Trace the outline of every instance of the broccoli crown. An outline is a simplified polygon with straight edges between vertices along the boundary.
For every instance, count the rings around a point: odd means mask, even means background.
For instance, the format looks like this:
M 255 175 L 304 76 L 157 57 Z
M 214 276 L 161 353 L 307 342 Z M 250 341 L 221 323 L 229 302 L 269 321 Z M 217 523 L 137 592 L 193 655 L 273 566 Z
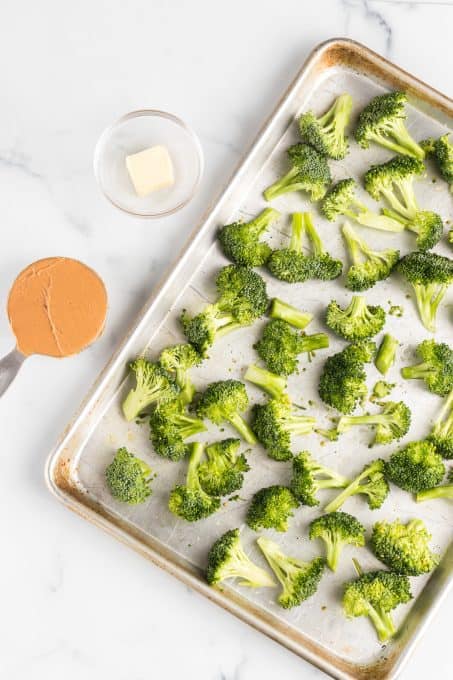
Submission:
M 429 437 L 428 439 L 433 443 L 436 448 L 437 452 L 447 459 L 453 459 L 453 390 L 452 390 L 445 402 L 435 422 Z
M 371 415 L 353 416 L 342 416 L 337 425 L 337 432 L 342 433 L 346 431 L 352 426 L 367 425 L 375 428 L 375 435 L 372 444 L 387 444 L 393 441 L 401 439 L 408 432 L 411 422 L 411 412 L 404 402 L 397 402 L 390 401 L 386 402 L 378 402 L 382 409 L 380 413 Z
M 202 420 L 189 416 L 179 401 L 172 401 L 158 405 L 154 411 L 150 416 L 150 436 L 155 452 L 159 455 L 170 460 L 177 461 L 183 458 L 188 454 L 189 448 L 185 440 L 207 429 Z
M 395 387 L 395 383 L 390 383 L 384 380 L 380 380 L 375 383 L 373 389 L 372 394 L 370 398 L 370 401 L 379 403 L 381 399 L 389 395 Z
M 329 167 L 325 156 L 319 153 L 316 149 L 309 145 L 299 143 L 288 148 L 287 152 L 291 166 L 290 170 L 282 177 L 264 191 L 264 198 L 269 201 L 283 194 L 292 192 L 301 191 L 307 192 L 311 201 L 316 201 L 323 197 L 325 193 L 327 185 L 331 184 L 331 176 Z
M 421 360 L 421 362 L 412 366 L 403 367 L 401 370 L 402 377 L 406 379 L 423 379 L 429 390 L 440 396 L 446 396 L 453 388 L 453 350 L 445 343 L 437 343 L 433 340 L 425 340 L 417 346 L 417 354 Z
M 385 312 L 381 306 L 368 306 L 364 296 L 354 295 L 346 308 L 342 309 L 335 300 L 331 301 L 328 306 L 326 312 L 326 323 L 329 328 L 348 341 L 354 342 L 370 338 L 380 332 L 384 326 L 386 317 Z
M 268 227 L 280 217 L 280 213 L 272 208 L 268 208 L 263 211 L 254 219 L 248 222 L 236 222 L 222 227 L 218 234 L 218 238 L 224 253 L 227 257 L 237 264 L 249 267 L 254 267 L 263 265 L 267 260 L 271 252 L 271 248 L 265 243 L 259 240 L 261 235 L 264 234 Z
M 299 353 L 307 352 L 311 358 L 316 350 L 327 347 L 329 343 L 328 336 L 322 333 L 310 335 L 299 334 L 285 321 L 277 319 L 271 319 L 264 328 L 262 336 L 254 346 L 258 354 L 272 372 L 281 376 L 288 376 L 297 369 Z
M 293 516 L 293 510 L 298 507 L 298 503 L 290 489 L 284 486 L 274 485 L 273 486 L 262 488 L 253 496 L 246 515 L 246 523 L 252 529 L 257 531 L 263 528 L 272 528 L 278 531 L 283 532 L 287 531 L 289 518 Z
M 347 273 L 345 286 L 356 293 L 365 290 L 374 286 L 377 282 L 388 278 L 394 268 L 398 262 L 400 255 L 399 251 L 391 248 L 379 251 L 372 250 L 363 239 L 360 238 L 349 224 L 345 223 L 342 230 L 349 252 L 352 263 Z
M 382 521 L 374 524 L 371 539 L 371 546 L 375 556 L 385 564 L 393 572 L 409 576 L 415 576 L 432 571 L 438 565 L 439 557 L 430 551 L 429 544 L 431 537 L 422 520 L 414 519 L 405 524 L 401 523 L 398 519 L 393 522 Z
M 290 283 L 302 282 L 308 279 L 311 275 L 311 262 L 309 257 L 303 254 L 302 249 L 302 240 L 306 227 L 304 213 L 294 213 L 292 217 L 291 232 L 291 238 L 288 247 L 272 251 L 267 263 L 268 270 L 278 279 Z
M 200 364 L 202 358 L 193 345 L 187 343 L 183 344 L 178 344 L 164 349 L 161 353 L 159 359 L 159 364 L 167 371 L 172 374 L 175 381 L 181 390 L 179 397 L 181 403 L 186 404 L 191 402 L 195 393 L 195 389 L 190 379 L 189 372 L 191 368 Z
M 389 491 L 389 487 L 384 475 L 385 469 L 384 460 L 378 459 L 366 465 L 358 476 L 332 501 L 325 507 L 325 512 L 328 513 L 339 510 L 346 500 L 350 497 L 357 494 L 361 494 L 365 495 L 369 506 L 372 510 L 380 508 L 387 496 Z
M 412 156 L 423 160 L 425 153 L 421 146 L 416 143 L 409 133 L 404 122 L 406 120 L 405 105 L 408 99 L 404 92 L 396 91 L 374 97 L 360 113 L 355 134 L 355 139 L 362 148 L 369 148 L 370 142 L 374 142 L 397 153 Z
M 391 455 L 385 466 L 385 473 L 387 478 L 402 489 L 415 494 L 435 486 L 441 482 L 445 473 L 445 467 L 441 456 L 437 453 L 434 445 L 428 441 L 417 441 L 410 443 L 401 450 L 396 452 Z
M 439 139 L 430 138 L 421 142 L 421 145 L 427 155 L 433 156 L 436 162 L 442 177 L 450 185 L 450 189 L 453 193 L 453 145 L 449 140 L 449 134 L 447 133 L 438 138 Z
M 353 617 L 368 616 L 375 627 L 380 641 L 385 642 L 394 635 L 396 631 L 390 613 L 396 606 L 409 602 L 412 598 L 409 580 L 406 576 L 385 571 L 376 571 L 363 574 L 357 579 L 346 583 L 343 598 L 343 609 L 347 617 Z
M 142 460 L 131 453 L 124 447 L 119 448 L 112 461 L 107 467 L 105 473 L 107 484 L 113 497 L 120 501 L 133 505 L 142 503 L 150 496 L 152 492 L 150 484 L 151 480 L 151 468 Z
M 286 389 L 287 385 L 287 382 L 285 378 L 253 364 L 249 365 L 243 378 L 256 385 L 269 394 L 271 397 L 276 398 L 280 397 Z
M 207 418 L 217 425 L 227 421 L 238 431 L 242 438 L 250 444 L 256 443 L 256 439 L 248 426 L 239 414 L 247 408 L 249 402 L 247 393 L 244 385 L 240 381 L 229 379 L 230 380 L 218 381 L 210 384 L 201 396 L 197 406 L 197 415 L 201 418 Z
M 160 365 L 147 361 L 144 357 L 140 357 L 130 363 L 130 370 L 135 375 L 136 384 L 134 388 L 129 391 L 122 405 L 122 409 L 126 420 L 130 421 L 137 417 L 147 408 L 151 405 L 163 401 L 175 399 L 179 391 L 179 387 L 172 381 L 168 372 L 163 369 Z
M 380 200 L 382 196 L 387 198 L 388 192 L 393 192 L 396 185 L 406 188 L 404 183 L 408 182 L 411 184 L 414 177 L 425 174 L 425 167 L 422 161 L 417 159 L 404 156 L 396 156 L 384 163 L 371 166 L 369 170 L 365 173 L 364 182 L 366 191 L 376 200 Z
M 236 528 L 228 531 L 221 536 L 212 546 L 208 554 L 206 577 L 209 584 L 214 585 L 230 578 L 238 578 L 240 585 L 254 588 L 259 587 L 274 586 L 275 584 L 268 572 L 254 564 L 247 555 L 244 550 L 241 543 L 239 529 Z
M 344 488 L 349 484 L 349 480 L 336 472 L 326 467 L 314 460 L 308 451 L 303 451 L 293 458 L 292 467 L 292 477 L 290 487 L 294 495 L 301 504 L 311 506 L 319 505 L 319 501 L 316 496 L 317 492 L 322 489 L 329 488 Z
M 359 343 L 351 344 L 340 352 L 329 357 L 325 363 L 321 374 L 318 389 L 321 400 L 345 414 L 352 413 L 358 401 L 366 397 L 367 391 L 365 382 L 366 376 L 363 365 L 372 361 L 376 348 L 375 344 L 369 341 L 363 341 Z
M 228 438 L 224 440 L 214 443 L 206 447 L 206 454 L 207 460 L 200 465 L 199 470 L 199 477 L 201 485 L 208 494 L 214 496 L 224 496 L 238 490 L 242 487 L 244 479 L 244 473 L 250 469 L 244 454 L 237 455 L 241 443 L 239 439 Z
M 303 141 L 310 145 L 320 153 L 324 155 L 337 160 L 346 157 L 348 150 L 348 142 L 345 133 L 345 129 L 348 124 L 352 107 L 352 97 L 348 94 L 342 94 L 336 99 L 334 103 L 328 111 L 318 118 L 314 115 L 312 111 L 308 111 L 299 118 L 299 129 Z
M 220 499 L 209 495 L 202 489 L 199 478 L 199 468 L 204 452 L 204 445 L 198 442 L 191 444 L 191 449 L 185 485 L 176 485 L 170 493 L 168 504 L 169 509 L 173 514 L 190 522 L 198 521 L 209 516 L 218 510 L 220 506 Z
M 278 602 L 283 608 L 288 609 L 299 605 L 315 593 L 324 571 L 325 563 L 322 558 L 316 558 L 308 562 L 284 554 L 276 543 L 265 537 L 261 536 L 256 540 L 260 548 L 282 587 L 282 591 L 278 598 Z
M 282 394 L 279 398 L 270 399 L 266 404 L 255 404 L 252 410 L 252 428 L 261 444 L 266 448 L 270 457 L 276 460 L 288 460 L 292 458 L 291 445 L 291 435 L 301 436 L 313 432 L 316 420 L 312 417 L 293 414 L 291 401 L 286 394 Z
M 326 560 L 328 565 L 332 571 L 336 571 L 343 547 L 348 544 L 361 547 L 365 545 L 365 528 L 356 518 L 349 514 L 344 512 L 334 512 L 320 516 L 313 520 L 310 525 L 309 536 L 312 540 L 318 538 L 324 541 L 326 548 Z

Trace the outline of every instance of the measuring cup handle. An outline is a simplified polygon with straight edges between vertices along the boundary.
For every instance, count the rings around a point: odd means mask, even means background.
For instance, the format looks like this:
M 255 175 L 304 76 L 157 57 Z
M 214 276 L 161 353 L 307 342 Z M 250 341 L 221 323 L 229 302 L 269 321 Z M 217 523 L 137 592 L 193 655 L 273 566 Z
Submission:
M 0 360 L 0 396 L 2 396 L 9 386 L 17 374 L 25 358 L 25 356 L 15 348 Z

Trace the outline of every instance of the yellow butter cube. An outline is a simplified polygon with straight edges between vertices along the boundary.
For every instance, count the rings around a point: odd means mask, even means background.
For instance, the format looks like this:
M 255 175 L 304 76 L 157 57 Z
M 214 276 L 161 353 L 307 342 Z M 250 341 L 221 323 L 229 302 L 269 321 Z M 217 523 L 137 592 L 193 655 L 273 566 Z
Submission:
M 157 145 L 126 157 L 126 166 L 135 190 L 139 197 L 145 197 L 154 192 L 161 189 L 171 187 L 174 183 L 174 173 L 172 161 L 167 148 L 162 145 Z

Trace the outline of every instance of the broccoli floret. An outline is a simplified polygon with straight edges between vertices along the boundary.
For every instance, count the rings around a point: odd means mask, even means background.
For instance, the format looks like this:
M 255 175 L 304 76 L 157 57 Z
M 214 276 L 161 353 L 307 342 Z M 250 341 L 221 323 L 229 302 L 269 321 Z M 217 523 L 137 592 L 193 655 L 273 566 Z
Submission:
M 338 278 L 342 272 L 343 266 L 341 260 L 335 259 L 326 251 L 313 223 L 312 218 L 310 213 L 303 213 L 305 221 L 305 226 L 306 232 L 311 244 L 312 251 L 309 257 L 310 261 L 311 277 L 316 279 L 325 280 L 332 280 Z
M 305 219 L 303 213 L 295 213 L 292 215 L 291 236 L 289 247 L 273 250 L 267 261 L 267 267 L 272 274 L 278 279 L 289 283 L 304 282 L 311 276 L 311 262 L 309 257 L 303 254 L 302 249 L 302 241 L 305 228 Z
M 402 402 L 389 402 L 378 402 L 382 409 L 380 413 L 371 415 L 353 416 L 342 416 L 339 420 L 337 426 L 337 431 L 340 435 L 350 429 L 350 427 L 364 425 L 375 427 L 375 434 L 372 445 L 381 444 L 387 444 L 393 441 L 401 439 L 408 432 L 411 421 L 411 410 Z
M 422 161 L 406 156 L 398 156 L 383 164 L 372 166 L 365 174 L 365 187 L 369 194 L 376 200 L 384 197 L 390 205 L 392 209 L 383 209 L 384 214 L 400 222 L 408 229 L 416 234 L 416 243 L 419 250 L 427 250 L 431 248 L 440 240 L 443 230 L 442 218 L 435 212 L 419 210 L 413 186 L 413 181 L 416 176 L 424 173 L 425 169 Z
M 433 500 L 441 498 L 453 500 L 453 468 L 451 468 L 448 477 L 448 483 L 428 489 L 424 491 L 417 493 L 416 498 L 416 502 L 421 502 L 429 500 Z
M 313 314 L 301 311 L 295 307 L 277 298 L 273 298 L 269 311 L 269 316 L 273 319 L 278 319 L 286 322 L 293 326 L 302 330 L 313 320 Z
M 112 496 L 119 501 L 132 505 L 143 503 L 151 494 L 152 490 L 150 485 L 152 472 L 150 467 L 142 460 L 131 453 L 124 447 L 119 448 L 112 461 L 107 467 L 105 471 L 106 481 Z
M 351 344 L 340 352 L 329 357 L 325 363 L 320 378 L 318 389 L 321 400 L 345 414 L 351 413 L 359 401 L 365 398 L 367 393 L 366 382 L 366 374 L 364 370 L 364 364 L 372 361 L 376 348 L 375 343 L 364 341 L 359 343 Z
M 343 610 L 347 617 L 356 617 L 367 616 L 375 627 L 379 640 L 384 643 L 394 635 L 396 631 L 390 612 L 399 605 L 409 602 L 412 598 L 409 580 L 407 576 L 385 571 L 374 571 L 359 575 L 358 579 L 346 583 L 343 598 Z
M 374 213 L 363 203 L 357 199 L 355 192 L 357 184 L 351 177 L 340 181 L 329 190 L 321 202 L 321 210 L 325 216 L 330 221 L 334 221 L 341 215 L 347 216 L 362 225 L 384 231 L 396 232 L 400 232 L 404 230 L 404 225 L 397 220 L 387 216 Z
M 430 391 L 443 397 L 448 395 L 453 388 L 453 350 L 445 343 L 437 343 L 433 340 L 425 340 L 417 346 L 417 353 L 421 360 L 421 362 L 412 366 L 403 367 L 401 370 L 402 377 L 406 379 L 423 379 L 425 383 Z
M 272 397 L 276 398 L 280 397 L 287 387 L 287 382 L 285 378 L 252 364 L 248 367 L 243 379 L 251 382 L 259 387 Z
M 134 388 L 129 391 L 122 405 L 123 413 L 127 421 L 131 421 L 142 413 L 147 408 L 151 405 L 160 402 L 174 399 L 178 394 L 179 390 L 178 386 L 172 381 L 169 374 L 158 364 L 149 362 L 144 357 L 140 357 L 129 364 L 131 372 L 135 375 L 136 384 Z
M 427 155 L 433 156 L 442 177 L 450 186 L 450 190 L 453 194 L 453 145 L 449 140 L 449 132 L 436 139 L 430 139 L 420 143 Z
M 278 602 L 283 608 L 288 609 L 299 605 L 315 593 L 324 571 L 325 563 L 322 558 L 316 558 L 308 562 L 286 555 L 276 543 L 261 535 L 257 540 L 259 546 L 271 568 L 282 586 L 282 590 L 278 598 Z
M 399 347 L 399 341 L 390 334 L 386 333 L 384 336 L 379 348 L 374 362 L 376 367 L 381 374 L 385 375 L 393 364 L 395 360 L 397 348 Z
M 386 463 L 385 468 L 385 473 L 387 478 L 402 489 L 415 494 L 435 486 L 441 482 L 445 473 L 445 467 L 441 457 L 436 451 L 435 445 L 428 441 L 416 441 L 408 444 L 405 448 L 392 454 Z
M 206 430 L 206 428 L 202 420 L 189 416 L 179 401 L 173 401 L 164 403 L 159 405 L 150 416 L 150 428 L 151 432 L 150 436 L 155 452 L 162 457 L 175 461 L 178 461 L 187 456 L 189 450 L 189 446 L 186 442 L 187 439 L 197 434 Z
M 414 519 L 405 524 L 401 523 L 398 519 L 392 522 L 381 521 L 374 524 L 371 539 L 371 548 L 376 557 L 382 562 L 393 572 L 409 576 L 415 576 L 430 572 L 436 567 L 440 558 L 430 550 L 429 543 L 431 536 L 422 521 L 418 519 Z
M 342 230 L 349 252 L 352 264 L 347 272 L 345 286 L 355 292 L 359 292 L 371 288 L 379 281 L 387 279 L 390 275 L 393 269 L 399 260 L 400 254 L 398 250 L 392 249 L 387 249 L 379 251 L 373 250 L 368 246 L 364 240 L 360 238 L 349 224 L 345 223 Z
M 326 312 L 326 323 L 329 328 L 348 341 L 354 342 L 368 339 L 380 332 L 384 326 L 386 317 L 385 312 L 381 306 L 368 306 L 365 297 L 360 295 L 354 295 L 346 308 L 342 309 L 335 300 L 331 301 L 328 306 Z
M 301 136 L 303 141 L 315 148 L 319 153 L 336 160 L 342 159 L 347 155 L 348 149 L 348 142 L 344 132 L 349 122 L 352 106 L 352 99 L 350 95 L 345 93 L 339 96 L 329 110 L 321 116 L 318 119 L 313 112 L 309 111 L 301 115 L 298 122 Z
M 167 371 L 172 374 L 176 383 L 180 388 L 181 391 L 178 398 L 182 404 L 189 404 L 193 399 L 195 392 L 195 388 L 190 378 L 189 371 L 192 367 L 199 365 L 202 359 L 194 347 L 190 344 L 178 344 L 167 348 L 162 351 L 159 360 L 160 365 Z
M 325 193 L 327 185 L 331 184 L 331 176 L 329 167 L 325 156 L 319 153 L 311 146 L 299 143 L 290 147 L 287 152 L 291 166 L 291 169 L 282 177 L 265 190 L 263 194 L 266 201 L 270 201 L 282 194 L 299 191 L 307 192 L 311 201 L 316 201 L 323 197 Z
M 250 325 L 267 311 L 268 301 L 265 283 L 261 276 L 249 268 L 235 265 L 228 265 L 220 270 L 216 279 L 218 297 L 216 303 L 207 305 L 202 312 L 191 318 L 184 311 L 181 318 L 183 329 L 189 341 L 201 355 L 205 356 L 207 351 L 217 338 L 238 328 Z
M 366 465 L 360 474 L 334 499 L 325 508 L 325 512 L 328 513 L 339 510 L 347 499 L 356 494 L 365 494 L 368 505 L 372 510 L 380 508 L 387 496 L 389 491 L 389 487 L 384 474 L 385 465 L 383 460 L 378 459 Z
M 253 530 L 257 531 L 263 528 L 272 528 L 279 532 L 283 532 L 287 531 L 289 518 L 293 516 L 293 510 L 298 507 L 298 503 L 288 487 L 277 485 L 259 489 L 252 498 L 246 514 L 246 523 Z
M 326 548 L 326 560 L 328 565 L 332 571 L 336 571 L 343 548 L 348 544 L 360 547 L 365 546 L 365 528 L 356 518 L 349 514 L 344 512 L 333 512 L 314 519 L 310 525 L 309 536 L 311 540 L 318 538 L 324 541 Z
M 288 460 L 292 458 L 291 445 L 291 435 L 300 436 L 313 433 L 316 422 L 315 418 L 303 415 L 297 415 L 293 413 L 291 401 L 285 393 L 278 398 L 269 400 L 266 404 L 255 404 L 252 410 L 252 429 L 270 457 L 276 460 Z
M 256 439 L 251 430 L 240 414 L 247 408 L 249 402 L 247 393 L 244 385 L 238 380 L 231 380 L 219 381 L 210 384 L 201 396 L 197 406 L 197 415 L 201 418 L 207 418 L 217 425 L 227 421 L 234 427 L 245 441 L 250 444 L 256 444 Z
M 398 270 L 411 285 L 414 291 L 418 310 L 421 320 L 426 329 L 432 332 L 436 331 L 436 317 L 438 308 L 449 287 L 453 282 L 453 260 L 435 253 L 413 252 L 402 258 L 398 266 Z
M 311 360 L 316 350 L 329 347 L 329 338 L 324 332 L 310 335 L 298 334 L 287 322 L 276 319 L 272 319 L 264 328 L 261 339 L 256 342 L 254 346 L 258 354 L 272 372 L 282 376 L 291 375 L 297 368 L 299 354 L 306 352 Z
M 200 465 L 199 470 L 199 477 L 201 485 L 206 492 L 212 496 L 224 496 L 232 493 L 238 490 L 242 487 L 244 479 L 244 473 L 250 469 L 244 454 L 237 455 L 241 443 L 239 439 L 230 438 L 208 445 L 205 450 L 207 460 Z
M 273 223 L 280 217 L 280 213 L 276 209 L 268 208 L 263 211 L 254 219 L 246 223 L 240 222 L 236 222 L 222 227 L 218 234 L 218 238 L 224 254 L 236 264 L 250 267 L 254 267 L 264 265 L 268 258 L 271 252 L 270 246 L 259 240 L 261 235 L 265 233 L 269 226 Z
M 363 148 L 367 149 L 372 141 L 399 154 L 413 156 L 418 159 L 424 159 L 425 153 L 408 132 L 405 123 L 406 118 L 405 105 L 407 101 L 407 95 L 399 90 L 374 97 L 360 113 L 355 134 L 356 141 Z
M 223 534 L 212 546 L 208 554 L 206 575 L 207 581 L 211 586 L 222 582 L 228 579 L 239 579 L 239 585 L 255 588 L 262 587 L 273 587 L 275 583 L 271 576 L 263 569 L 252 562 L 245 552 L 241 543 L 239 529 L 232 529 Z
M 176 485 L 170 493 L 168 504 L 169 509 L 173 514 L 190 522 L 198 521 L 209 516 L 217 511 L 220 506 L 220 499 L 217 497 L 212 497 L 204 491 L 200 483 L 199 474 L 199 469 L 204 452 L 204 445 L 198 441 L 190 445 L 190 453 L 186 481 L 186 485 Z
M 382 399 L 389 395 L 395 387 L 395 383 L 389 383 L 380 379 L 374 386 L 372 392 L 370 399 L 370 401 L 379 403 L 381 399 Z
M 292 467 L 292 477 L 290 487 L 294 495 L 301 504 L 311 506 L 319 505 L 319 501 L 316 496 L 317 492 L 322 489 L 331 488 L 345 488 L 351 482 L 347 478 L 317 462 L 308 451 L 303 451 L 293 458 Z
M 453 390 L 452 390 L 446 400 L 435 422 L 431 432 L 428 438 L 435 446 L 438 453 L 439 453 L 446 459 L 453 459 Z

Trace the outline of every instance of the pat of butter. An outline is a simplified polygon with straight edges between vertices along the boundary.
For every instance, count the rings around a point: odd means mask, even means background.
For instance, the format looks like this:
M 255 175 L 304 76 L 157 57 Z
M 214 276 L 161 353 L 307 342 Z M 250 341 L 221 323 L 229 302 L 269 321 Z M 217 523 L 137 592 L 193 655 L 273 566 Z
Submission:
M 139 197 L 145 197 L 155 191 L 172 186 L 174 183 L 174 174 L 172 160 L 166 147 L 161 145 L 157 145 L 126 157 L 126 166 L 130 177 L 136 192 Z

